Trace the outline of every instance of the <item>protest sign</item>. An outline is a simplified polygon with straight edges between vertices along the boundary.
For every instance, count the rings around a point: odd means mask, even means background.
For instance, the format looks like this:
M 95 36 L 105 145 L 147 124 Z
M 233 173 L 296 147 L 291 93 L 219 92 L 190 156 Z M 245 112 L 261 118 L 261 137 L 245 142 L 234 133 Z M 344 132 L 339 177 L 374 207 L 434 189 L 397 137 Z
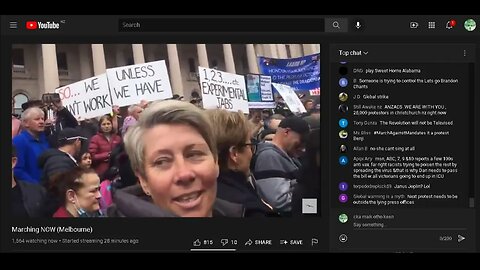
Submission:
M 294 91 L 301 92 L 305 92 L 311 95 L 320 95 L 320 55 L 318 54 L 308 55 L 308 56 L 286 59 L 281 59 L 262 57 L 258 58 L 260 70 L 262 74 L 272 76 L 272 82 L 285 85 L 289 85 Z
M 304 113 L 307 111 L 306 110 L 302 103 L 293 89 L 293 88 L 287 85 L 278 84 L 276 83 L 272 83 L 272 84 L 277 90 L 282 97 L 292 113 Z
M 92 118 L 106 114 L 111 113 L 112 109 L 112 103 L 108 86 L 106 75 L 104 74 L 93 77 L 68 85 L 56 89 L 55 92 L 59 94 L 63 105 L 78 120 L 83 120 Z
M 249 104 L 249 108 L 256 109 L 260 109 L 275 108 L 275 104 L 273 96 L 273 92 L 271 84 L 271 78 L 270 76 L 255 74 L 246 74 L 246 81 Z
M 235 112 L 240 110 L 244 113 L 249 113 L 248 101 L 244 76 L 207 68 L 199 67 L 199 73 L 202 96 L 203 106 L 206 109 L 210 109 L 217 108 Z
M 161 61 L 150 62 L 142 64 L 125 66 L 109 69 L 107 69 L 107 76 L 112 98 L 113 105 L 126 106 L 134 104 L 138 104 L 141 100 L 152 101 L 166 99 L 172 97 L 172 91 L 166 66 L 165 61 L 161 59 Z

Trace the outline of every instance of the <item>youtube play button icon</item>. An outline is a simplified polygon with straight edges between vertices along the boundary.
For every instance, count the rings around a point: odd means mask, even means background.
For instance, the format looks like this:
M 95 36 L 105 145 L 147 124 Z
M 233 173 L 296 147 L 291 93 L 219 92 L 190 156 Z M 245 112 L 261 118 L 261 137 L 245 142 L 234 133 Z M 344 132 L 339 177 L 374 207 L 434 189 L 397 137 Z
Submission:
M 31 30 L 36 30 L 38 27 L 38 23 L 35 21 L 27 21 L 26 24 L 26 29 Z

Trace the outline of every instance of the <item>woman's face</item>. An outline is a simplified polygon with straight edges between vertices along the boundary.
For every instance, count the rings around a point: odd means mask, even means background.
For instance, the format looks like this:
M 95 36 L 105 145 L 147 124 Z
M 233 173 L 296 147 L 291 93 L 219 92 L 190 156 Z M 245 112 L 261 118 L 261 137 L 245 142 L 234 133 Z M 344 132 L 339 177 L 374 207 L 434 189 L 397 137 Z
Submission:
M 81 157 L 81 159 L 80 166 L 86 168 L 90 168 L 92 163 L 92 161 L 90 153 L 84 153 Z
M 105 119 L 105 120 L 102 121 L 101 125 L 101 129 L 102 133 L 110 133 L 112 130 L 112 125 L 111 121 Z
M 83 208 L 86 212 L 97 212 L 100 208 L 99 201 L 101 197 L 100 188 L 100 179 L 96 173 L 87 173 L 82 176 L 82 181 L 85 185 L 76 192 L 77 202 L 76 200 L 77 207 Z
M 251 145 L 251 142 L 252 141 L 248 140 L 244 143 L 247 145 L 238 148 L 237 155 L 236 159 L 237 169 L 242 172 L 246 175 L 248 176 L 250 173 L 250 162 L 254 153 L 254 150 L 253 150 L 255 146 Z
M 150 194 L 155 204 L 162 208 L 182 217 L 208 217 L 212 215 L 212 210 L 216 195 L 217 179 L 219 172 L 218 165 L 206 142 L 197 130 L 188 125 L 180 124 L 160 124 L 146 131 L 143 137 L 143 141 L 146 146 L 144 150 L 144 165 L 146 178 L 138 175 L 143 189 L 146 194 Z

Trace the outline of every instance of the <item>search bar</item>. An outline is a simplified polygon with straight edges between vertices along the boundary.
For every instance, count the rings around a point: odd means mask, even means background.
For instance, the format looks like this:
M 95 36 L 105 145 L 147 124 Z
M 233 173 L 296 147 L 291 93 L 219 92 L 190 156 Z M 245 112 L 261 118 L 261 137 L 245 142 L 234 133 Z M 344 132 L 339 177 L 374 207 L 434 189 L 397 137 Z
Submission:
M 346 18 L 326 18 L 325 21 L 325 32 L 329 32 L 333 33 L 338 32 L 338 33 L 343 32 L 348 32 L 348 19 Z
M 118 22 L 119 32 L 324 32 L 324 18 L 305 18 L 297 17 L 293 18 L 289 17 L 267 17 L 223 17 L 219 18 L 213 17 L 204 18 L 200 17 L 185 17 L 181 18 L 177 17 L 169 18 L 121 18 Z

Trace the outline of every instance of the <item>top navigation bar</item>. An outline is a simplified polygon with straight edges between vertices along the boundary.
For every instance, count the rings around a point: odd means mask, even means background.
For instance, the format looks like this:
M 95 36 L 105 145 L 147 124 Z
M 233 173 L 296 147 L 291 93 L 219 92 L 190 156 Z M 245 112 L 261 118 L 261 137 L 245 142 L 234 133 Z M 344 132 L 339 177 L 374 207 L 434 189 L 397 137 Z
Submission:
M 99 15 L 88 16 L 76 15 L 3 15 L 1 19 L 1 35 L 42 35 L 47 33 L 57 35 L 120 35 L 170 33 L 309 33 L 335 35 L 429 35 L 480 35 L 480 27 L 476 25 L 480 20 L 480 15 L 357 15 L 353 16 L 331 15 L 299 15 L 291 16 L 269 15 L 213 15 L 209 16 L 191 15 L 147 16 L 107 15 L 103 16 Z

